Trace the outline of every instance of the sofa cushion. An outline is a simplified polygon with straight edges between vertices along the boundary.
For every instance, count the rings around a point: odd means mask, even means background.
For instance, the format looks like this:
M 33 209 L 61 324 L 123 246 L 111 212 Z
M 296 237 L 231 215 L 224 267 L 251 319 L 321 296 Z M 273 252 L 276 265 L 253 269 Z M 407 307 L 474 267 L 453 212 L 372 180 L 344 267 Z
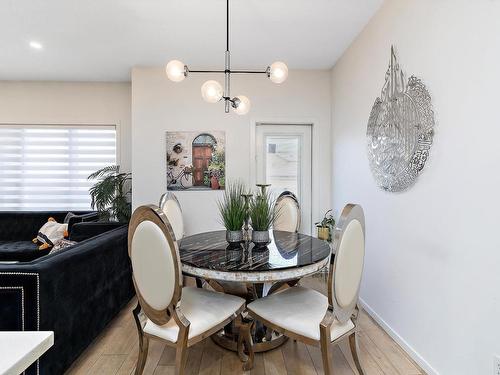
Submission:
M 69 239 L 72 241 L 80 242 L 96 236 L 111 230 L 127 225 L 126 223 L 112 222 L 84 222 L 80 223 L 76 223 L 73 227 L 69 235 Z
M 50 251 L 50 249 L 38 250 L 38 246 L 31 241 L 0 241 L 0 261 L 18 261 L 25 262 L 33 260 L 48 254 Z

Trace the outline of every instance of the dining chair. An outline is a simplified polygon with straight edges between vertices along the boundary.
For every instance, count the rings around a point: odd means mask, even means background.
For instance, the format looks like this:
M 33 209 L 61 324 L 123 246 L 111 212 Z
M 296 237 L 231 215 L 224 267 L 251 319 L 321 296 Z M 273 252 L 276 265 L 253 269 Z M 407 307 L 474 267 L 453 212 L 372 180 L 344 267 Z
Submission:
M 159 205 L 160 209 L 164 212 L 172 226 L 176 241 L 180 241 L 185 235 L 184 228 L 184 223 L 182 210 L 179 202 L 175 194 L 171 192 L 167 192 L 162 195 L 160 199 Z M 203 279 L 195 278 L 196 285 L 200 288 L 203 286 Z M 184 282 L 187 283 L 187 276 L 184 277 Z
M 278 197 L 275 204 L 274 209 L 276 213 L 277 211 L 277 216 L 273 225 L 274 230 L 290 232 L 297 232 L 300 226 L 300 208 L 298 200 L 296 196 L 292 192 L 288 191 L 283 191 Z
M 181 240 L 184 236 L 184 226 L 183 215 L 181 207 L 179 202 L 176 196 L 171 192 L 167 192 L 162 195 L 160 199 L 159 206 L 166 216 L 171 224 L 177 241 Z
M 267 326 L 291 338 L 302 341 L 311 345 L 320 346 L 325 374 L 331 374 L 332 370 L 329 347 L 348 337 L 352 355 L 359 374 L 364 375 L 358 355 L 357 330 L 357 318 L 359 313 L 358 300 L 363 268 L 365 248 L 365 233 L 364 214 L 361 206 L 348 203 L 343 210 L 337 227 L 334 232 L 334 250 L 331 259 L 334 263 L 330 268 L 328 280 L 328 297 L 312 289 L 296 286 L 255 301 L 247 305 L 248 312 L 255 319 Z
M 137 306 L 133 312 L 139 336 L 139 354 L 135 371 L 136 375 L 142 374 L 146 362 L 150 338 L 163 340 L 166 344 L 176 348 L 176 367 L 175 374 L 182 375 L 186 366 L 187 348 L 220 330 L 244 311 L 245 301 L 239 297 L 192 287 L 183 287 L 179 248 L 171 224 L 162 210 L 158 206 L 150 205 L 138 207 L 134 212 L 129 225 L 128 248 L 132 266 L 132 278 L 138 300 Z

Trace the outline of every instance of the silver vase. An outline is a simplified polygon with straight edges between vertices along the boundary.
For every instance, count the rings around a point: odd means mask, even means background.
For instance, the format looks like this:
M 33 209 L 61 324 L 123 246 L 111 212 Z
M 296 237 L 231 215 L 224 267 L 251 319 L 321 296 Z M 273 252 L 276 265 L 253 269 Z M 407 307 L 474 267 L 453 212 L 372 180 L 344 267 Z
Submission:
M 267 245 L 270 241 L 270 237 L 269 232 L 268 230 L 264 231 L 254 231 L 256 230 L 252 231 L 252 242 L 258 246 L 263 246 Z
M 243 234 L 241 230 L 235 230 L 237 231 L 231 230 L 226 230 L 226 241 L 229 243 L 238 243 L 242 241 L 243 239 Z

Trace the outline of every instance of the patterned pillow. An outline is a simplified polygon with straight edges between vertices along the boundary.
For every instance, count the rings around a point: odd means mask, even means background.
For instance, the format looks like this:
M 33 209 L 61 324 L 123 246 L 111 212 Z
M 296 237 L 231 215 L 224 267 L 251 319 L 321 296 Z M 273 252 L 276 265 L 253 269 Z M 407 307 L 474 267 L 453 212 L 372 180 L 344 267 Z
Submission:
M 54 218 L 50 217 L 47 223 L 44 224 L 40 229 L 37 236 L 33 241 L 35 243 L 39 245 L 39 250 L 47 249 L 53 246 L 58 241 L 64 238 L 67 234 L 68 224 L 57 223 Z
M 76 241 L 72 241 L 64 239 L 61 239 L 55 243 L 49 254 L 52 254 L 57 252 L 65 248 L 73 245 L 78 243 Z

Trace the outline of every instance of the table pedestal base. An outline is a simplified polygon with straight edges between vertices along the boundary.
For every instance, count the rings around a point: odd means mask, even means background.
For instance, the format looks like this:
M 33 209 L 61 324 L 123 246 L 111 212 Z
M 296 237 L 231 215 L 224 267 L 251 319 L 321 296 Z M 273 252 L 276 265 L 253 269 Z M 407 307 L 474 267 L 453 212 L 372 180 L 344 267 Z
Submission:
M 272 350 L 278 347 L 287 341 L 288 337 L 274 332 L 271 337 L 269 341 L 264 338 L 262 342 L 254 342 L 253 349 L 255 353 L 264 352 Z M 224 330 L 222 330 L 217 333 L 211 336 L 211 338 L 215 343 L 224 348 L 233 351 L 237 352 L 237 336 L 230 336 L 225 334 Z

